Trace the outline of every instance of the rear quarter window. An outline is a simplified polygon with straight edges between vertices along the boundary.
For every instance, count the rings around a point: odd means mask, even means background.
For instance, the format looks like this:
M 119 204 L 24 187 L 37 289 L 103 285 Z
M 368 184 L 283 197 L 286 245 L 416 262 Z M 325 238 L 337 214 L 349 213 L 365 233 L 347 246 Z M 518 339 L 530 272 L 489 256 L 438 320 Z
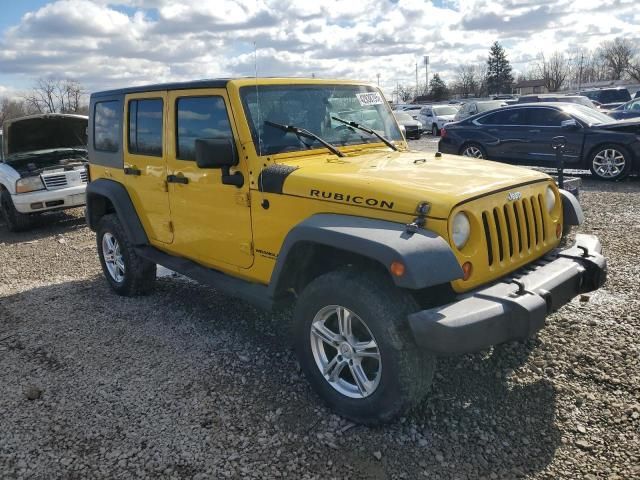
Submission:
M 119 152 L 121 130 L 121 113 L 118 108 L 121 103 L 117 101 L 96 102 L 94 109 L 94 148 L 96 151 L 109 152 Z

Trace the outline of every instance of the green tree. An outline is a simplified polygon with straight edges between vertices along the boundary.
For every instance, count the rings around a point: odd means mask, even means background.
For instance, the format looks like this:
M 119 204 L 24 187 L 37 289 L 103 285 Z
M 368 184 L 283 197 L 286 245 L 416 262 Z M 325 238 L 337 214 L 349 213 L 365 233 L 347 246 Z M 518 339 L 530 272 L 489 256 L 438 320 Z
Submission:
M 435 73 L 432 78 L 429 84 L 430 91 L 431 97 L 435 100 L 441 100 L 446 98 L 448 94 L 448 89 L 444 81 L 440 77 L 438 73 Z
M 514 79 L 512 73 L 512 68 L 504 50 L 497 40 L 491 47 L 487 63 L 487 85 L 489 94 L 510 93 Z

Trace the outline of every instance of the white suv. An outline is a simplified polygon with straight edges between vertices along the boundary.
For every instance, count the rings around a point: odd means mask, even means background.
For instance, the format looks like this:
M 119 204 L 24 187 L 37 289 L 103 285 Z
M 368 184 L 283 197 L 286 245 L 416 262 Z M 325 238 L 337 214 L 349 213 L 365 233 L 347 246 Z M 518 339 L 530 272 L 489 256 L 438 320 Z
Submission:
M 431 105 L 423 107 L 419 113 L 418 118 L 422 123 L 426 131 L 430 131 L 434 137 L 440 134 L 440 130 L 444 127 L 446 123 L 452 122 L 460 107 L 456 105 L 440 104 L 442 105 Z
M 6 122 L 3 127 L 2 154 L 0 165 L 0 210 L 9 230 L 14 231 L 23 230 L 30 225 L 31 215 L 47 211 L 77 207 L 85 204 L 85 191 L 88 179 L 86 144 L 88 117 L 79 115 L 63 114 L 43 114 L 23 117 Z

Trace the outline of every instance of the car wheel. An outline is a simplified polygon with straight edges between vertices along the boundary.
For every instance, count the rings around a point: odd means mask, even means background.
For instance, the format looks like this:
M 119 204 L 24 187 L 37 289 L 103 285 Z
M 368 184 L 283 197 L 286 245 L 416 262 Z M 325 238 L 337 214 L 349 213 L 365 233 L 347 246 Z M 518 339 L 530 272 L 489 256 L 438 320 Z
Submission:
M 433 124 L 432 127 L 431 132 L 434 137 L 438 136 L 440 133 L 440 132 L 436 124 Z
M 0 194 L 0 211 L 9 231 L 13 232 L 17 232 L 25 230 L 31 226 L 31 219 L 29 215 L 23 214 L 16 210 L 8 190 L 3 190 Z
M 136 253 L 128 239 L 116 215 L 110 214 L 102 217 L 99 223 L 97 233 L 97 247 L 100 261 L 104 275 L 115 292 L 124 296 L 134 296 L 148 293 L 153 288 L 156 277 L 156 265 L 141 257 Z
M 631 159 L 630 155 L 626 149 L 618 145 L 602 145 L 593 151 L 590 158 L 590 169 L 593 175 L 602 180 L 612 181 L 619 180 L 627 176 L 631 165 Z
M 462 146 L 460 151 L 460 155 L 474 158 L 485 159 L 486 155 L 484 148 L 480 145 L 476 143 L 468 143 Z
M 304 289 L 297 301 L 294 316 L 294 342 L 301 367 L 315 391 L 337 413 L 353 421 L 370 425 L 388 422 L 405 412 L 425 396 L 431 383 L 436 360 L 417 347 L 407 328 L 407 315 L 419 308 L 410 295 L 396 288 L 391 280 L 376 272 L 348 268 L 324 274 L 313 281 Z

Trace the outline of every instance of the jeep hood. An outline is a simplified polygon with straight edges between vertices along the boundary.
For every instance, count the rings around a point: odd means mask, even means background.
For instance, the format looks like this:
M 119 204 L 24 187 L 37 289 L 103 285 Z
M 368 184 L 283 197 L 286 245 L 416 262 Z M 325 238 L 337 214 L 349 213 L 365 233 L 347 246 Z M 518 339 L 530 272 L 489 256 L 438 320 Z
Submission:
M 5 123 L 3 128 L 4 134 L 4 147 L 5 157 L 20 153 L 66 148 L 86 148 L 87 142 L 87 133 L 88 117 L 78 115 L 56 114 L 43 114 L 18 118 Z
M 380 152 L 339 158 L 324 156 L 320 157 L 288 160 L 280 163 L 287 165 L 288 174 L 281 185 L 282 193 L 286 194 L 391 211 L 413 215 L 419 203 L 428 202 L 432 205 L 428 217 L 447 219 L 453 207 L 465 201 L 497 191 L 515 189 L 520 185 L 536 182 L 549 182 L 550 176 L 537 171 L 490 161 L 473 159 L 459 156 L 417 152 Z

